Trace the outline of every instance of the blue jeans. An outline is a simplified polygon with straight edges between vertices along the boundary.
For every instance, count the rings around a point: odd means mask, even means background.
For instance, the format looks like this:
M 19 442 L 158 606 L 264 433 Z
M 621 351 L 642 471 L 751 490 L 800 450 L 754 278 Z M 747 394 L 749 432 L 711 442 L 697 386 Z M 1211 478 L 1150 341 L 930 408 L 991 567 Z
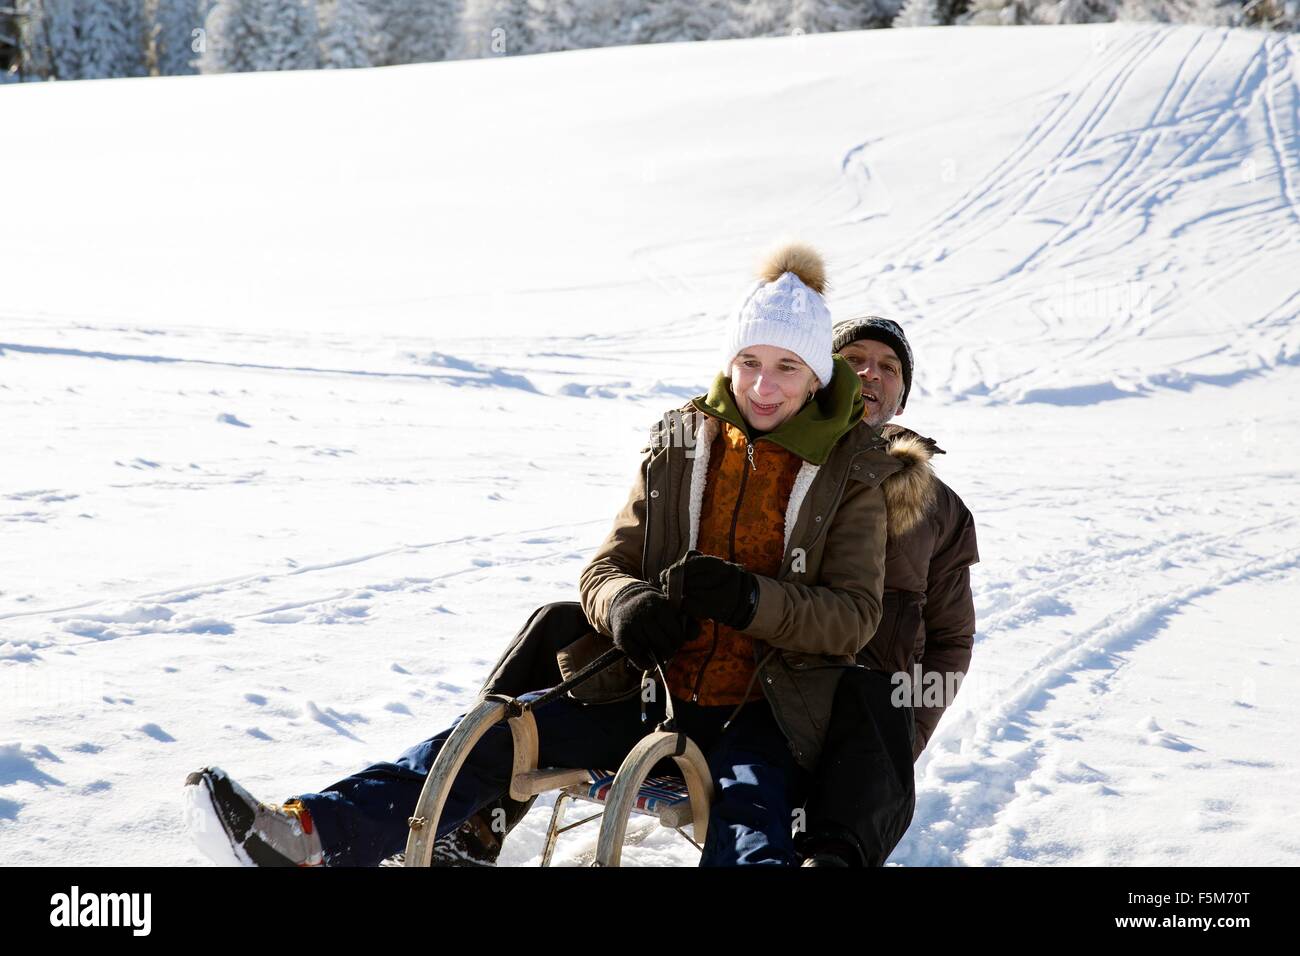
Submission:
M 745 705 L 724 733 L 720 728 L 734 707 L 704 707 L 674 698 L 674 711 L 680 728 L 701 748 L 708 762 L 716 789 L 700 866 L 759 864 L 798 865 L 792 838 L 792 814 L 803 802 L 809 782 L 807 772 L 797 765 L 765 699 Z M 460 717 L 449 728 L 405 751 L 395 762 L 379 762 L 316 793 L 300 794 L 321 839 L 326 863 L 333 866 L 373 866 L 405 848 L 408 835 L 407 818 L 413 813 L 429 770 Z M 656 727 L 663 714 L 663 703 L 646 704 L 647 721 L 642 722 L 640 699 L 591 706 L 563 696 L 536 708 L 540 767 L 617 768 L 635 743 Z M 468 756 L 450 790 L 436 832 L 440 838 L 508 790 L 514 746 L 505 721 L 490 728 Z M 520 700 L 537 699 L 543 690 L 521 695 Z

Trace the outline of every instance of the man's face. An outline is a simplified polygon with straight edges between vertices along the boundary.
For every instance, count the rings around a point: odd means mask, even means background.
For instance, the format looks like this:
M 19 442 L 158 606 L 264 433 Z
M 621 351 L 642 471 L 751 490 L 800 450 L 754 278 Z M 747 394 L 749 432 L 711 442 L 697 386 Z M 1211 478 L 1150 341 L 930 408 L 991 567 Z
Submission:
M 749 425 L 757 430 L 771 431 L 798 412 L 816 389 L 818 383 L 814 372 L 794 353 L 770 345 L 751 345 L 732 359 L 730 370 L 732 391 L 742 416 Z
M 850 343 L 842 348 L 839 353 L 845 358 L 858 376 L 866 407 L 863 419 L 875 427 L 880 427 L 896 415 L 903 390 L 902 363 L 892 348 L 884 343 L 876 340 L 862 339 Z

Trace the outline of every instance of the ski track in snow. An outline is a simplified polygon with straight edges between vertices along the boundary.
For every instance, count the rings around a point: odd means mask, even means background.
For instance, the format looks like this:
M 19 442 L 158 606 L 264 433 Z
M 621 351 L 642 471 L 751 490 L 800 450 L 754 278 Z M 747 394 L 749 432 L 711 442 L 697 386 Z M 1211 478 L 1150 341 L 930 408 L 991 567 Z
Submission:
M 1299 148 L 1292 39 L 1266 33 L 1251 36 L 1255 50 L 1242 66 L 1230 94 L 1222 100 L 1197 99 L 1197 88 L 1228 42 L 1247 43 L 1241 32 L 1138 30 L 1107 46 L 1094 72 L 1049 97 L 1050 107 L 1020 144 L 963 196 L 910 237 L 874 255 L 872 273 L 848 284 L 853 290 L 885 296 L 898 314 L 911 316 L 959 341 L 951 347 L 944 397 L 1072 404 L 1141 394 L 1152 387 L 1223 378 L 1198 371 L 1189 355 L 1161 368 L 1161 356 L 1151 355 L 1138 382 L 1110 381 L 1114 366 L 1129 366 L 1123 355 L 1136 339 L 1184 338 L 1187 306 L 1213 309 L 1213 320 L 1231 324 L 1242 336 L 1218 351 L 1245 374 L 1300 360 L 1294 285 L 1276 307 L 1279 321 L 1250 332 L 1228 303 L 1204 303 L 1205 294 L 1266 256 L 1298 255 L 1300 232 L 1294 186 Z M 1254 181 L 1278 180 L 1277 198 L 1241 203 L 1241 209 L 1258 205 L 1236 225 L 1216 220 L 1234 207 L 1207 214 L 1195 203 L 1190 218 L 1164 227 L 1172 239 L 1190 231 L 1199 243 L 1148 243 L 1126 277 L 1115 255 L 1151 234 L 1153 218 L 1182 192 L 1214 176 L 1222 183 L 1254 156 L 1245 148 L 1207 159 L 1227 134 L 1251 120 L 1258 122 L 1270 167 L 1250 170 Z M 1063 207 L 1048 238 L 1034 243 L 1001 271 L 927 299 L 890 276 L 938 268 L 998 242 L 1020 220 L 1055 208 Z M 1025 343 L 1043 338 L 1055 344 L 1052 360 L 995 375 L 987 371 L 999 365 L 970 323 L 1010 310 L 1023 317 L 1014 332 Z M 1101 129 L 1118 124 L 1116 103 L 1134 116 L 1126 88 L 1166 42 L 1182 44 L 1174 72 L 1140 127 Z M 1057 314 L 1073 295 L 1106 297 L 1115 320 L 1082 337 Z M 1078 377 L 1080 370 L 1094 370 L 1090 381 L 1070 387 L 1036 387 L 1042 380 Z M 1068 191 L 1072 173 L 1092 165 L 1102 169 Z M 1158 300 L 1162 293 L 1185 283 L 1186 295 Z M 1185 245 L 1201 255 L 1188 262 L 1180 253 Z
M 630 296 L 652 294 L 673 305 L 649 327 L 591 329 L 538 306 L 551 322 L 500 338 L 461 319 L 446 340 L 416 329 L 307 336 L 196 325 L 159 328 L 68 310 L 35 317 L 0 308 L 0 400 L 35 453 L 30 464 L 8 460 L 0 478 L 0 515 L 10 573 L 0 583 L 0 837 L 16 862 L 205 862 L 155 787 L 207 762 L 222 764 L 265 800 L 320 786 L 375 759 L 390 759 L 464 710 L 499 651 L 539 603 L 576 598 L 577 575 L 624 495 L 644 429 L 663 409 L 705 389 L 719 313 L 700 304 L 718 286 L 735 293 L 735 259 L 766 237 L 766 219 L 717 214 L 688 234 L 629 246 L 635 278 L 595 276 L 518 295 L 596 294 L 612 313 Z M 1141 789 L 1118 755 L 1064 749 L 1090 740 L 1100 720 L 1117 718 L 1162 775 L 1214 743 L 1125 699 L 1116 688 L 1201 605 L 1254 586 L 1300 589 L 1300 474 L 1294 418 L 1266 407 L 1292 393 L 1300 362 L 1300 67 L 1295 38 L 1247 31 L 1106 25 L 1035 30 L 1030 38 L 1083 37 L 1094 53 L 1074 76 L 1044 66 L 1042 89 L 1005 89 L 967 121 L 1020 116 L 1004 152 L 962 153 L 962 184 L 906 229 L 895 222 L 933 183 L 899 177 L 895 155 L 936 124 L 894 131 L 836 117 L 843 146 L 799 202 L 819 215 L 837 252 L 836 300 L 901 318 L 923 359 L 906 423 L 930 431 L 953 453 L 937 465 L 975 512 L 983 560 L 973 574 L 979 622 L 972 672 L 918 764 L 916 819 L 890 863 L 952 865 L 1135 860 L 1130 848 L 1093 826 L 1101 847 L 1024 829 L 1049 795 L 1077 813 Z M 634 820 L 626 865 L 692 865 L 696 853 L 676 835 Z M 502 862 L 536 865 L 554 797 L 543 797 L 507 845 Z M 587 865 L 594 854 L 595 827 L 560 838 L 556 865 Z M 24 576 L 26 561 L 54 552 L 69 562 L 69 580 Z M 1204 794 L 1202 830 L 1244 825 Z M 66 825 L 70 798 L 104 826 L 104 839 L 87 840 L 89 823 Z M 321 514 L 338 520 L 338 535 L 292 536 Z M 1229 751 L 1206 753 L 1198 767 L 1260 764 Z M 901 35 L 835 38 L 833 43 L 907 43 Z M 188 551 L 169 536 L 173 520 L 199 538 Z M 87 450 L 60 458 L 50 431 Z M 1287 832 L 1277 845 L 1300 854 L 1300 834 Z M 974 31 L 963 43 L 994 42 L 996 31 Z
M 1157 582 L 1167 567 L 1200 567 L 1205 559 L 1218 558 L 1221 562 L 1193 575 L 1193 583 L 1176 586 L 1141 586 L 1136 598 L 1109 610 L 1101 620 L 1054 643 L 1004 686 L 978 696 L 979 713 L 947 714 L 918 767 L 918 799 L 914 826 L 893 861 L 918 864 L 997 863 L 996 859 L 965 858 L 966 843 L 994 826 L 1010 804 L 1025 794 L 1025 785 L 1051 755 L 1053 739 L 1083 736 L 1094 714 L 1073 712 L 1055 720 L 1053 691 L 1065 683 L 1084 681 L 1098 698 L 1108 693 L 1110 680 L 1125 664 L 1123 653 L 1157 636 L 1168 620 L 1196 599 L 1265 574 L 1300 571 L 1300 546 L 1256 557 L 1238 544 L 1261 530 L 1294 535 L 1300 519 L 1286 518 L 1255 528 L 1243 528 L 1221 535 L 1186 534 L 1163 544 L 1093 556 L 1086 563 L 1099 570 L 1059 574 L 1042 565 L 1032 569 L 1057 580 L 1050 588 L 1017 590 L 1010 599 L 1016 602 L 1000 612 L 980 615 L 982 634 L 998 634 L 1023 626 L 1015 611 L 1025 606 L 1067 607 L 1072 594 L 1089 593 L 1121 577 L 1134 582 Z M 1064 554 L 1056 567 L 1078 568 L 1085 562 L 1076 554 L 1072 564 Z M 944 840 L 927 839 L 925 830 L 937 826 Z M 1040 614 L 1031 614 L 1024 623 L 1037 621 Z M 921 780 L 942 786 L 922 787 Z

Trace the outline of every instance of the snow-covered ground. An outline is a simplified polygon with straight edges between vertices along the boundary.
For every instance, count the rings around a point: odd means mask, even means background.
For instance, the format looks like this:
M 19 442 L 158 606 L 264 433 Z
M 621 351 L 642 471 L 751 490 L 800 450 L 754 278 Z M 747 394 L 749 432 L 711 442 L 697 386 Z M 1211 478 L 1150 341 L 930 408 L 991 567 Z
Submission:
M 267 801 L 318 788 L 426 737 L 465 709 L 497 654 L 538 604 L 575 598 L 577 575 L 626 496 L 649 424 L 712 379 L 722 323 L 758 253 L 783 233 L 802 236 L 828 253 L 836 315 L 881 312 L 906 324 L 919 363 L 907 423 L 947 448 L 938 469 L 976 514 L 982 558 L 973 575 L 980 624 L 971 675 L 917 767 L 917 818 L 892 860 L 905 865 L 1299 863 L 1300 696 L 1300 120 L 1300 38 L 1255 32 L 1109 24 L 1025 29 L 916 29 L 602 50 L 360 71 L 52 83 L 3 89 L 5 227 L 0 235 L 0 864 L 204 864 L 180 825 L 185 773 L 216 762 Z M 676 835 L 633 822 L 626 864 L 693 865 L 697 853 Z M 536 863 L 551 801 L 544 797 L 506 846 L 505 863 Z M 589 860 L 595 835 L 562 837 L 558 863 Z

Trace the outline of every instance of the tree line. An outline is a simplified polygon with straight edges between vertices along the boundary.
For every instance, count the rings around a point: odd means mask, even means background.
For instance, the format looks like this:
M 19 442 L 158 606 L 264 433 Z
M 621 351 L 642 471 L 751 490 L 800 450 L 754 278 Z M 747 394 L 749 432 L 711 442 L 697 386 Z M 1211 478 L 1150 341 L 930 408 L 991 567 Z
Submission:
M 943 25 L 1052 24 L 1145 20 L 1295 31 L 1300 24 L 1300 0 L 0 0 L 0 78 L 23 81 L 379 66 L 479 57 L 527 54 L 616 45 L 783 35 L 877 28 Z

